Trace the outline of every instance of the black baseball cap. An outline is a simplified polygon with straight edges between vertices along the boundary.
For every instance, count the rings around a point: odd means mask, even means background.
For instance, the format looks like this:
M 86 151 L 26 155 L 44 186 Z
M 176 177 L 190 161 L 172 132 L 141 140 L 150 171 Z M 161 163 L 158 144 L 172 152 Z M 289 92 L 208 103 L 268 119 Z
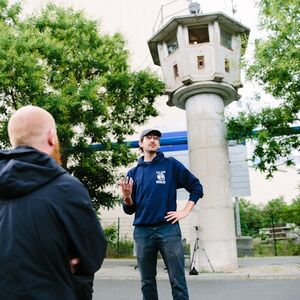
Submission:
M 140 140 L 144 139 L 142 138 L 148 135 L 154 135 L 160 137 L 162 136 L 160 135 L 162 135 L 160 131 L 156 129 L 146 129 L 143 131 L 142 132 L 140 136 Z

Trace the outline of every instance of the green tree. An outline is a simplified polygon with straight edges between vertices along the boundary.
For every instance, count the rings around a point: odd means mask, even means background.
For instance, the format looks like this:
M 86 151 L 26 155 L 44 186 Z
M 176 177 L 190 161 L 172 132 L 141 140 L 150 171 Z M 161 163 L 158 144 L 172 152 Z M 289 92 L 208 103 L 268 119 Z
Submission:
M 264 207 L 262 213 L 264 217 L 264 227 L 271 227 L 272 225 L 272 217 L 274 221 L 274 224 L 279 224 L 286 223 L 287 221 L 287 217 L 288 209 L 289 205 L 284 201 L 282 197 L 278 197 L 280 198 L 273 199 L 268 202 Z
M 259 229 L 263 228 L 264 220 L 264 218 L 262 214 L 262 207 L 258 205 L 254 204 L 247 200 L 241 198 L 240 203 L 240 213 L 241 227 L 242 235 L 247 236 L 252 236 L 254 237 L 258 235 L 259 231 Z
M 288 206 L 286 213 L 286 222 L 291 223 L 293 223 L 299 226 L 300 226 L 300 196 L 298 196 L 292 201 L 291 205 Z
M 22 8 L 18 5 L 9 6 L 7 0 L 0 0 L 0 119 L 0 139 L 2 147 L 8 147 L 7 130 L 7 121 L 12 112 L 22 106 L 30 104 L 45 108 L 53 115 L 57 123 L 62 155 L 63 165 L 68 171 L 79 178 L 87 186 L 96 210 L 101 206 L 112 207 L 120 200 L 115 192 L 107 188 L 116 182 L 116 169 L 133 161 L 135 157 L 123 143 L 127 135 L 133 134 L 135 126 L 144 122 L 151 116 L 156 116 L 157 112 L 153 106 L 156 97 L 163 93 L 164 85 L 155 74 L 147 70 L 132 72 L 127 62 L 129 54 L 123 36 L 118 33 L 111 36 L 100 33 L 99 26 L 96 21 L 87 19 L 83 13 L 69 9 L 64 9 L 51 4 L 42 10 L 41 14 L 29 17 L 23 20 L 18 16 Z M 106 151 L 94 151 L 90 144 L 101 144 Z
M 227 125 L 228 138 L 233 139 L 250 139 L 255 141 L 255 147 L 252 159 L 259 158 L 258 169 L 267 173 L 267 177 L 272 176 L 272 173 L 277 170 L 276 162 L 281 158 L 285 158 L 287 165 L 292 165 L 291 153 L 293 149 L 299 149 L 300 145 L 300 140 L 296 132 L 289 127 L 299 120 L 300 101 L 299 100 L 300 80 L 299 39 L 300 41 L 299 28 L 299 20 L 300 10 L 299 1 L 295 0 L 260 0 L 258 3 L 260 10 L 260 29 L 266 32 L 267 38 L 258 39 L 255 43 L 255 47 L 254 62 L 247 67 L 247 75 L 248 79 L 257 81 L 259 85 L 279 103 L 276 108 L 263 108 L 261 112 L 256 113 L 252 112 L 244 112 L 240 114 L 238 118 L 229 118 Z M 260 130 L 253 136 L 252 131 L 257 128 Z
M 293 223 L 299 226 L 300 224 L 300 197 L 298 196 L 293 200 L 291 204 L 287 204 L 282 197 L 270 200 L 269 202 L 264 205 L 257 205 L 250 202 L 244 199 L 240 199 L 240 215 L 242 234 L 256 237 L 259 233 L 259 229 L 272 227 L 272 217 L 275 224 Z

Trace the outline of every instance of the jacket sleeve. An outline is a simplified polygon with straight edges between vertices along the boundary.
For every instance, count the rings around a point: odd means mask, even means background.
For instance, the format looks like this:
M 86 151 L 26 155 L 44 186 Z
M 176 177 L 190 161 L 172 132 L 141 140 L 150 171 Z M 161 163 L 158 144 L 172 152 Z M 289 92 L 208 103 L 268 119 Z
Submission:
M 129 170 L 126 176 L 133 179 L 133 188 L 132 195 L 133 205 L 129 206 L 124 203 L 123 204 L 123 211 L 127 214 L 131 215 L 135 213 L 136 211 L 135 193 L 135 184 L 133 176 L 133 171 L 131 170 Z
M 176 176 L 177 182 L 177 188 L 184 188 L 190 193 L 189 198 L 189 200 L 195 202 L 193 203 L 197 203 L 198 199 L 203 197 L 203 189 L 202 185 L 197 177 L 192 174 L 182 163 L 176 160 L 175 159 L 176 165 L 176 170 L 177 178 Z
M 136 206 L 134 202 L 133 205 L 129 206 L 124 203 L 123 204 L 123 211 L 127 214 L 131 215 L 135 213 L 136 211 Z
M 105 256 L 107 243 L 99 220 L 95 212 L 89 195 L 86 189 L 80 181 L 75 178 L 67 178 L 64 182 L 62 188 L 64 191 L 64 199 L 59 199 L 58 210 L 70 249 L 70 255 L 73 257 L 79 257 L 80 262 L 76 269 L 76 274 L 81 275 L 87 275 L 94 274 L 101 266 Z

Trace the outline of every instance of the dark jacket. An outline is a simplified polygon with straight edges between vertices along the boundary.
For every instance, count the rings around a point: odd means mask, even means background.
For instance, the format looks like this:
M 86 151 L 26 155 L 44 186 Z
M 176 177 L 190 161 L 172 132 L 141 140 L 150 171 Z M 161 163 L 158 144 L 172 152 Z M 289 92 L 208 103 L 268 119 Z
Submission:
M 95 213 L 88 193 L 84 186 L 75 178 L 71 176 L 48 155 L 33 148 L 27 147 L 20 147 L 13 150 L 0 151 L 0 299 L 11 300 L 52 300 L 56 299 L 71 300 L 76 299 L 73 275 L 70 270 L 69 262 L 71 258 L 80 257 L 80 263 L 77 268 L 76 275 L 85 278 L 92 278 L 94 273 L 100 268 L 104 258 L 106 249 L 106 243 L 102 229 Z
M 135 213 L 134 225 L 152 225 L 166 223 L 165 218 L 167 211 L 176 211 L 176 190 L 180 188 L 185 188 L 190 194 L 188 199 L 196 203 L 203 195 L 202 186 L 197 178 L 179 161 L 172 157 L 165 158 L 162 152 L 158 152 L 154 159 L 150 162 L 144 162 L 144 157 L 140 158 L 136 167 L 133 168 L 126 174 L 133 179 L 133 191 L 132 196 L 133 202 L 132 206 L 123 205 L 124 213 L 131 214 Z

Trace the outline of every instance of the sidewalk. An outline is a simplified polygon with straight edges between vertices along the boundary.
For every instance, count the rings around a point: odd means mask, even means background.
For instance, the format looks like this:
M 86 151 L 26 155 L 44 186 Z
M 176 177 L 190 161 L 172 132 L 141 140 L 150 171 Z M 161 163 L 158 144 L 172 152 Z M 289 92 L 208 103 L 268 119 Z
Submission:
M 231 279 L 300 279 L 300 256 L 287 257 L 257 257 L 239 258 L 238 262 L 239 264 L 239 268 L 231 273 L 200 273 L 197 275 L 189 275 L 189 268 L 186 269 L 186 276 L 187 280 L 208 280 Z M 96 274 L 97 279 L 131 280 L 139 280 L 139 273 L 136 267 L 136 259 L 105 259 L 102 267 Z M 163 260 L 159 260 L 157 270 L 157 279 L 167 280 L 168 276 L 167 272 L 164 268 Z

